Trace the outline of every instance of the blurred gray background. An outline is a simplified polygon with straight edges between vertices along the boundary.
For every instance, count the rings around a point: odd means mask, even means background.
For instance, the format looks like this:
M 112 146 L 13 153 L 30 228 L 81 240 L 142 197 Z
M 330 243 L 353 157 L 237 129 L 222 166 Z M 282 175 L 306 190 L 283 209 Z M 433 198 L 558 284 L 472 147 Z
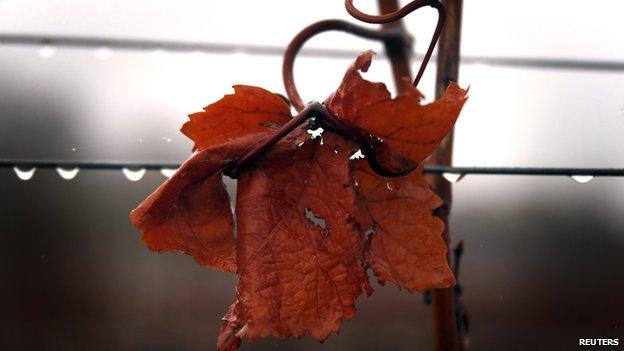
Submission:
M 11 169 L 0 170 L 0 349 L 79 350 L 196 350 L 213 348 L 220 319 L 232 300 L 236 277 L 201 268 L 187 255 L 150 253 L 139 241 L 139 235 L 127 218 L 129 211 L 166 179 L 159 172 L 149 172 L 138 182 L 129 182 L 119 171 L 81 171 L 74 180 L 63 180 L 52 170 L 38 170 L 30 181 L 20 181 Z M 624 336 L 624 178 L 597 178 L 583 185 L 565 177 L 475 176 L 457 182 L 452 217 L 453 242 L 464 240 L 466 249 L 460 278 L 472 324 L 469 336 L 472 350 L 572 350 L 580 338 L 620 337 Z M 178 130 L 188 114 L 223 96 L 234 83 L 254 84 L 282 93 L 280 56 L 262 55 L 103 50 L 0 44 L 0 158 L 182 162 L 190 153 L 191 143 Z M 460 85 L 470 87 L 470 98 L 456 127 L 455 164 L 463 166 L 529 166 L 624 167 L 624 73 L 536 69 L 468 64 L 460 68 Z M 171 0 L 145 1 L 0 0 L 0 33 L 90 36 L 284 46 L 303 27 L 322 18 L 348 18 L 340 0 L 308 2 Z M 581 1 L 508 1 L 465 1 L 462 55 L 624 61 L 624 3 L 613 0 L 592 7 Z M 392 286 L 377 287 L 373 297 L 360 297 L 356 318 L 344 323 L 341 333 L 320 344 L 310 338 L 279 341 L 272 338 L 244 345 L 242 350 L 430 350 L 432 346 L 431 312 L 420 294 L 411 295 Z M 350 59 L 300 57 L 295 75 L 304 100 L 323 100 L 338 84 Z M 379 45 L 340 34 L 326 34 L 311 41 L 309 47 L 382 51 Z M 407 27 L 416 37 L 416 50 L 423 53 L 435 21 L 433 10 L 423 10 L 407 18 Z M 392 84 L 387 61 L 380 55 L 366 78 Z M 431 99 L 435 65 L 430 65 L 420 87 Z M 358 1 L 356 5 L 369 12 L 377 11 L 373 1 Z

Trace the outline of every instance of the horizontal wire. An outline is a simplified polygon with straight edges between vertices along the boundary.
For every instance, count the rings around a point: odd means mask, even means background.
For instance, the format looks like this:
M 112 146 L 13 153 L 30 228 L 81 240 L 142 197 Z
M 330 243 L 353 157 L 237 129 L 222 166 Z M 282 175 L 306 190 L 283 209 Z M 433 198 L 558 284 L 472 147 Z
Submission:
M 115 49 L 142 51 L 147 50 L 163 50 L 175 52 L 205 52 L 226 54 L 243 53 L 254 55 L 282 56 L 286 49 L 280 46 L 245 44 L 209 43 L 182 41 L 127 39 L 104 37 L 66 36 L 54 36 L 19 34 L 0 34 L 0 43 L 14 45 L 44 45 L 64 47 L 91 48 L 105 47 Z M 554 69 L 624 72 L 624 62 L 620 61 L 594 60 L 579 60 L 509 57 L 462 55 L 461 64 L 482 64 L 495 66 Z M 337 58 L 353 58 L 361 52 L 357 50 L 305 48 L 301 51 L 301 55 L 312 57 Z M 423 55 L 415 54 L 413 59 L 421 60 Z
M 22 168 L 37 168 L 44 169 L 67 168 L 76 168 L 96 170 L 120 170 L 125 168 L 130 169 L 160 170 L 164 168 L 167 169 L 175 169 L 179 168 L 181 164 L 177 163 L 162 163 L 140 162 L 107 162 L 85 161 L 61 161 L 47 160 L 43 161 L 37 160 L 0 160 L 0 168 L 9 168 L 13 167 Z
M 581 168 L 559 167 L 464 167 L 442 166 L 430 165 L 432 166 L 425 166 L 425 173 L 434 173 L 438 174 L 445 173 L 452 173 L 466 175 L 470 174 L 493 175 L 520 175 L 543 176 L 588 176 L 617 177 L 624 176 L 624 168 Z
M 563 167 L 559 168 L 553 167 L 462 167 L 429 165 L 424 167 L 424 173 L 441 174 L 448 173 L 466 175 L 470 174 L 485 175 L 521 175 L 544 176 L 588 176 L 617 177 L 624 176 L 624 168 L 575 168 Z M 34 160 L 0 160 L 0 168 L 39 168 L 43 169 L 66 168 L 74 168 L 98 170 L 144 169 L 149 170 L 174 169 L 179 168 L 179 163 L 123 162 L 67 161 L 54 161 L 48 160 L 44 161 Z

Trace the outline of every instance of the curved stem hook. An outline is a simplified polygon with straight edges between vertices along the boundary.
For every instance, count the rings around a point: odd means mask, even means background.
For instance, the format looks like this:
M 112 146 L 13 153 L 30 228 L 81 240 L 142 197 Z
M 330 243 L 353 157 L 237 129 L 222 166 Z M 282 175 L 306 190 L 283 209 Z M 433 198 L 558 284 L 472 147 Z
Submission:
M 340 31 L 348 33 L 368 39 L 385 40 L 389 40 L 398 36 L 394 33 L 383 32 L 358 26 L 348 22 L 340 20 L 324 20 L 313 24 L 305 28 L 295 36 L 289 44 L 284 55 L 284 59 L 282 68 L 283 80 L 287 95 L 293 105 L 298 112 L 302 111 L 305 105 L 301 98 L 295 85 L 293 69 L 295 59 L 297 54 L 306 42 L 311 38 L 318 34 L 328 31 Z
M 276 143 L 280 139 L 306 120 L 311 114 L 315 114 L 323 124 L 346 137 L 355 140 L 366 156 L 369 164 L 376 173 L 388 177 L 399 177 L 411 172 L 413 168 L 397 172 L 386 169 L 377 161 L 374 146 L 366 141 L 363 137 L 352 131 L 339 120 L 330 114 L 322 105 L 315 103 L 305 105 L 295 85 L 293 69 L 296 55 L 307 41 L 314 36 L 323 32 L 336 30 L 352 34 L 360 37 L 388 42 L 394 40 L 405 40 L 401 32 L 368 29 L 340 20 L 325 20 L 310 25 L 297 34 L 289 44 L 284 55 L 282 70 L 284 84 L 288 98 L 299 114 L 282 128 L 277 134 L 252 151 L 233 163 L 227 172 L 235 176 L 241 168 L 250 163 L 253 159 Z M 430 6 L 436 9 L 438 13 L 437 24 L 428 48 L 415 79 L 412 85 L 417 86 L 432 55 L 445 23 L 446 15 L 443 5 L 439 0 L 415 0 L 398 10 L 388 14 L 374 16 L 366 14 L 358 10 L 353 4 L 353 0 L 345 0 L 345 6 L 348 13 L 355 18 L 363 22 L 380 24 L 399 20 L 421 7 Z
M 345 0 L 345 7 L 348 13 L 353 17 L 359 20 L 367 23 L 380 24 L 392 22 L 403 18 L 418 9 L 426 6 L 430 6 L 436 9 L 438 13 L 438 20 L 428 48 L 415 78 L 413 82 L 413 86 L 417 86 L 422 77 L 443 29 L 446 21 L 446 15 L 445 8 L 439 0 L 414 0 L 395 12 L 381 15 L 372 15 L 366 14 L 358 10 L 353 4 L 353 0 Z

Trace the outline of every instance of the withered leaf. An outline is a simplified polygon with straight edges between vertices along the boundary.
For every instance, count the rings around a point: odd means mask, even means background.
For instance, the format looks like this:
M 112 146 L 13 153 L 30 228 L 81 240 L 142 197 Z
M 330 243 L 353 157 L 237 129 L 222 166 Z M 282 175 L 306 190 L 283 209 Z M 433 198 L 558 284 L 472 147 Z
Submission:
M 368 71 L 374 52 L 368 51 L 361 55 L 348 70 L 339 88 L 324 102 L 329 110 L 344 122 L 362 135 L 367 135 L 374 141 L 382 141 L 377 148 L 378 158 L 386 168 L 397 171 L 416 166 L 434 151 L 453 126 L 467 98 L 467 92 L 454 83 L 450 83 L 443 97 L 427 105 L 420 104 L 423 96 L 417 89 L 409 85 L 406 90 L 393 99 L 384 84 L 370 82 L 362 78 L 359 71 Z
M 314 141 L 306 143 L 292 152 L 282 152 L 280 145 L 274 152 L 263 158 L 258 167 L 240 175 L 237 202 L 238 233 L 237 258 L 239 279 L 237 289 L 237 315 L 246 327 L 245 336 L 250 339 L 272 335 L 282 338 L 310 334 L 319 340 L 324 340 L 331 332 L 339 330 L 341 318 L 351 318 L 355 312 L 354 302 L 369 282 L 362 266 L 364 242 L 352 217 L 355 200 L 354 188 L 351 183 L 351 170 L 347 152 L 355 147 L 337 135 L 328 133 L 324 137 L 324 147 Z M 321 219 L 323 223 L 314 223 L 311 216 Z
M 236 298 L 224 320 L 218 340 L 219 350 L 235 350 L 243 337 L 251 340 L 272 335 L 282 338 L 310 334 L 320 341 L 339 329 L 342 318 L 352 318 L 355 312 L 354 302 L 362 292 L 372 293 L 365 271 L 371 267 L 380 282 L 392 282 L 411 291 L 452 286 L 455 280 L 444 257 L 447 249 L 441 238 L 443 225 L 431 212 L 441 204 L 422 175 L 422 167 L 401 178 L 385 178 L 373 173 L 364 160 L 350 160 L 349 156 L 358 148 L 353 142 L 329 131 L 323 134 L 323 144 L 308 137 L 305 127 L 298 128 L 242 170 L 238 177 L 236 216 L 236 240 L 230 202 L 221 180 L 224 168 L 234 159 L 244 154 L 292 118 L 288 106 L 280 96 L 256 87 L 236 86 L 234 92 L 191 117 L 181 130 L 194 141 L 197 150 L 186 163 L 131 214 L 132 222 L 143 232 L 143 241 L 154 251 L 181 251 L 192 255 L 200 264 L 239 274 Z M 350 67 L 339 89 L 324 102 L 331 113 L 355 131 L 375 142 L 378 159 L 386 168 L 399 169 L 418 166 L 450 130 L 465 100 L 465 91 L 451 84 L 444 98 L 428 105 L 421 105 L 422 95 L 414 88 L 393 99 L 383 84 L 367 82 L 359 74 L 370 66 L 372 52 L 365 52 Z
M 234 94 L 227 95 L 217 102 L 205 107 L 203 111 L 189 115 L 190 120 L 182 126 L 181 131 L 195 142 L 195 148 L 201 150 L 211 146 L 229 142 L 233 138 L 239 137 L 242 133 L 249 134 L 271 130 L 275 130 L 291 118 L 290 108 L 283 98 L 264 89 L 256 87 L 243 85 L 234 85 Z
M 151 250 L 161 252 L 166 251 L 186 253 L 194 257 L 200 265 L 234 273 L 236 268 L 233 232 L 233 217 L 230 205 L 230 199 L 222 180 L 222 172 L 227 162 L 270 134 L 264 132 L 237 138 L 229 143 L 195 152 L 176 172 L 176 173 L 145 200 L 130 214 L 131 221 L 142 233 L 142 240 Z
M 182 131 L 194 141 L 197 151 L 184 163 L 176 173 L 132 212 L 130 219 L 143 233 L 142 239 L 152 251 L 166 251 L 181 252 L 191 255 L 202 265 L 225 271 L 232 272 L 236 271 L 233 231 L 233 217 L 230 205 L 230 200 L 222 181 L 222 172 L 227 163 L 265 138 L 280 125 L 287 122 L 291 117 L 288 105 L 282 98 L 261 88 L 241 85 L 236 85 L 234 94 L 227 95 L 219 101 L 206 107 L 204 111 L 190 115 L 190 121 L 184 124 Z
M 441 236 L 444 226 L 441 220 L 433 215 L 433 211 L 443 203 L 430 189 L 428 181 L 424 178 L 420 167 L 410 174 L 399 178 L 383 178 L 374 173 L 366 163 L 361 160 L 355 166 L 354 177 L 358 183 L 357 191 L 359 200 L 360 211 L 357 218 L 363 227 L 370 231 L 370 245 L 366 253 L 366 259 L 374 271 L 375 275 L 382 284 L 387 281 L 403 287 L 410 291 L 420 291 L 433 288 L 442 288 L 454 285 L 455 280 L 446 260 L 447 247 Z
M 390 281 L 411 291 L 445 287 L 454 285 L 454 278 L 446 260 L 447 247 L 441 237 L 443 223 L 431 214 L 433 210 L 441 205 L 441 200 L 429 189 L 429 185 L 422 175 L 422 167 L 401 178 L 385 178 L 373 173 L 365 162 L 358 161 L 353 176 L 358 185 L 357 190 L 359 201 L 358 220 L 364 229 L 372 231 L 366 257 L 380 282 Z M 430 104 L 420 105 L 423 95 L 415 88 L 411 87 L 393 99 L 384 84 L 370 82 L 362 78 L 359 72 L 368 70 L 373 54 L 369 51 L 362 54 L 348 70 L 339 88 L 325 102 L 326 106 L 344 122 L 360 132 L 384 140 L 377 149 L 378 159 L 385 167 L 398 171 L 419 165 L 432 152 L 451 129 L 466 99 L 466 91 L 451 83 L 442 98 Z

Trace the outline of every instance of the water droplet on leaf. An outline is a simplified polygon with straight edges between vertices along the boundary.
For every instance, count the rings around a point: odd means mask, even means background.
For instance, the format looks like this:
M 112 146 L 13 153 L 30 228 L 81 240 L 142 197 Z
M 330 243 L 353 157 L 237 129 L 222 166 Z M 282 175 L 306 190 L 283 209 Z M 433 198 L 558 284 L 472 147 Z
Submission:
M 356 152 L 349 157 L 350 160 L 359 159 L 365 158 L 365 156 L 362 152 L 361 149 L 358 149 Z
M 310 134 L 311 138 L 314 139 L 318 137 L 321 137 L 324 131 L 325 130 L 321 127 L 318 128 L 313 130 L 308 128 L 307 133 Z

